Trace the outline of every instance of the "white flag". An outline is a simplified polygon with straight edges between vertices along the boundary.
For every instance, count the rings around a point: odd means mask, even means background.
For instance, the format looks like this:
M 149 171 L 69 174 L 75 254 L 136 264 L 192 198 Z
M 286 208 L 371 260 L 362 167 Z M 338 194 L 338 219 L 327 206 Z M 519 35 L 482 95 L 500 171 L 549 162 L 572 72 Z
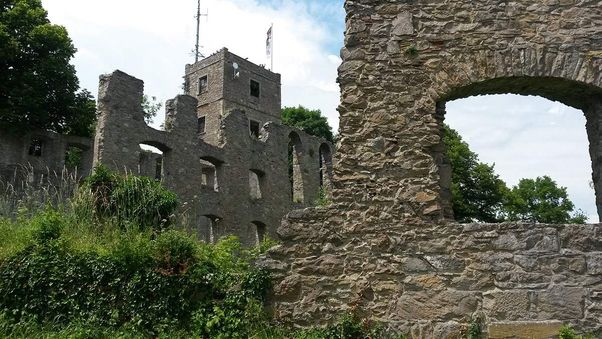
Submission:
M 272 63 L 273 43 L 273 25 L 268 29 L 267 33 L 266 46 L 266 55 L 271 64 Z M 272 65 L 271 65 L 272 67 L 274 66 Z

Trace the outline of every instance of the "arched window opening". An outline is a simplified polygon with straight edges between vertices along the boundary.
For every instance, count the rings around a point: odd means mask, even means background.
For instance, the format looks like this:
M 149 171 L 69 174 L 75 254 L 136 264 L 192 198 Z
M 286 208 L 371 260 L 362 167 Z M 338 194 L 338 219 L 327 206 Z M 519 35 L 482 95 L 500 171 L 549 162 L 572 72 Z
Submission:
M 221 218 L 215 215 L 207 214 L 209 215 L 202 215 L 199 219 L 199 227 L 201 234 L 205 234 L 205 238 L 208 243 L 216 243 L 220 237 L 224 235 L 220 227 Z
M 138 165 L 138 174 L 140 175 L 149 177 L 154 179 L 160 181 L 162 180 L 164 171 L 163 168 L 163 156 L 164 152 L 155 145 L 153 145 L 146 143 L 139 144 L 140 148 L 140 155 Z
M 216 192 L 220 191 L 219 190 L 219 185 L 218 174 L 221 163 L 219 160 L 209 157 L 203 157 L 200 159 L 201 173 L 201 185 L 205 187 L 209 188 Z
M 448 101 L 438 102 L 437 115 L 451 129 L 441 129 L 444 141 L 442 155 L 438 160 L 443 203 L 447 200 L 456 220 L 462 222 L 498 222 L 512 220 L 551 223 L 570 223 L 585 219 L 590 222 L 598 219 L 596 201 L 594 195 L 591 164 L 594 163 L 594 181 L 596 176 L 596 162 L 588 156 L 596 146 L 587 137 L 585 126 L 588 107 L 579 107 L 575 98 L 555 97 L 553 88 L 566 81 L 546 79 L 554 86 L 549 90 L 516 86 L 521 90 L 496 85 L 495 81 L 488 84 L 484 93 L 479 92 L 476 86 L 460 92 Z M 534 204 L 550 199 L 561 204 L 563 199 L 535 195 L 537 185 L 552 185 L 546 176 L 556 183 L 557 188 L 566 187 L 567 199 L 574 204 L 574 209 L 558 207 L 558 211 L 564 210 L 564 214 L 553 217 L 536 215 Z M 560 100 L 576 107 L 571 107 L 550 98 Z M 547 210 L 556 209 L 554 202 Z M 592 130 L 589 119 L 587 133 Z M 522 92 L 518 94 L 496 94 L 513 92 Z M 529 185 L 534 188 L 530 191 L 525 188 Z M 479 158 L 471 158 L 473 153 Z M 535 96 L 540 93 L 546 97 Z
M 330 191 L 331 186 L 332 164 L 332 160 L 331 151 L 329 145 L 323 142 L 319 149 L 319 175 L 320 187 L 322 190 L 327 192 Z
M 300 160 L 302 156 L 302 144 L 299 135 L 292 131 L 289 136 L 288 151 L 288 165 L 289 179 L 291 191 L 292 202 L 295 204 L 302 204 L 305 202 L 304 195 L 303 178 Z
M 266 226 L 264 223 L 257 221 L 253 221 L 252 224 L 253 228 L 255 232 L 255 244 L 258 245 L 262 243 L 265 238 L 266 234 Z
M 264 173 L 261 171 L 253 169 L 249 171 L 249 182 L 250 198 L 253 200 L 258 200 L 262 198 L 262 190 Z
M 65 168 L 69 171 L 77 171 L 82 169 L 84 152 L 87 150 L 81 146 L 73 144 L 71 144 L 66 147 L 64 160 Z

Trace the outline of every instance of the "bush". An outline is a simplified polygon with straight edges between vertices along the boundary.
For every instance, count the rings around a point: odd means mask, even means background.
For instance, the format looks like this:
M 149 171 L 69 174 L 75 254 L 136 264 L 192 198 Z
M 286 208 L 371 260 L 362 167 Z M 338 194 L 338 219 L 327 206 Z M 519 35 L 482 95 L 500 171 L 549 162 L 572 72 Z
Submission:
M 125 224 L 129 223 L 137 225 L 142 229 L 149 228 L 156 230 L 164 229 L 168 224 L 170 217 L 177 207 L 177 195 L 161 186 L 160 182 L 146 177 L 132 176 L 119 176 L 102 166 L 97 166 L 91 176 L 85 180 L 84 187 L 88 193 L 92 195 L 92 199 L 96 215 L 102 219 L 116 218 L 119 223 Z M 85 198 L 79 201 L 87 201 Z

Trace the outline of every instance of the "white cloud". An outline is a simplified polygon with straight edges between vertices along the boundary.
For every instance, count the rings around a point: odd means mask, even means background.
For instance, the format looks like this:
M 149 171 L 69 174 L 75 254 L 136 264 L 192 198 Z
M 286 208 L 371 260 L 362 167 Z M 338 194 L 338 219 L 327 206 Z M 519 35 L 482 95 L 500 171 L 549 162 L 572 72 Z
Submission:
M 446 122 L 453 128 L 457 130 L 470 145 L 471 149 L 479 155 L 481 161 L 495 164 L 496 172 L 510 185 L 516 185 L 521 178 L 534 178 L 538 176 L 548 175 L 560 185 L 566 187 L 570 197 L 577 207 L 583 209 L 590 218 L 590 222 L 597 222 L 594 192 L 589 186 L 591 179 L 591 164 L 589 154 L 589 147 L 585 127 L 585 119 L 582 111 L 539 97 L 532 97 L 513 95 L 492 95 L 472 97 L 447 103 Z
M 185 64 L 192 62 L 196 27 L 196 1 L 139 0 L 135 1 L 107 0 L 64 0 L 58 1 L 42 0 L 52 22 L 66 26 L 78 50 L 74 61 L 82 86 L 95 93 L 98 85 L 98 75 L 118 69 L 145 81 L 146 92 L 163 100 L 169 99 L 179 93 Z M 341 60 L 327 51 L 327 45 L 333 39 L 325 23 L 318 21 L 312 13 L 316 10 L 315 6 L 286 0 L 276 8 L 261 4 L 255 0 L 202 0 L 202 11 L 208 10 L 209 17 L 201 21 L 201 39 L 202 51 L 209 54 L 223 47 L 258 64 L 268 64 L 265 54 L 265 43 L 267 28 L 274 23 L 274 70 L 282 75 L 283 105 L 304 105 L 308 107 L 321 109 L 336 130 L 339 116 L 336 112 L 339 96 L 336 80 L 336 69 Z M 327 10 L 334 11 L 331 5 Z

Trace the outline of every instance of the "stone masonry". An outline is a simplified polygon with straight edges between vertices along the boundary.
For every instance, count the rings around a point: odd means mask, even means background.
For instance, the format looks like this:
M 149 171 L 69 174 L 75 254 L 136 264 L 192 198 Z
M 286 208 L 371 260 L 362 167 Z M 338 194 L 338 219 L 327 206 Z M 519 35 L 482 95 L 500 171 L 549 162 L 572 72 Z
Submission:
M 600 124 L 602 117 L 602 4 L 598 1 L 554 0 L 472 1 L 415 0 L 411 1 L 347 0 L 345 41 L 338 81 L 341 87 L 340 132 L 335 161 L 331 207 L 290 212 L 278 230 L 282 244 L 270 252 L 262 263 L 275 272 L 276 280 L 272 306 L 276 318 L 300 326 L 330 323 L 347 310 L 355 308 L 370 318 L 385 322 L 388 326 L 420 338 L 458 337 L 473 315 L 481 315 L 489 338 L 547 338 L 555 335 L 562 323 L 570 323 L 579 330 L 602 334 L 602 225 L 478 224 L 460 225 L 450 221 L 453 217 L 449 192 L 451 171 L 441 139 L 446 101 L 475 95 L 501 93 L 539 95 L 581 109 L 586 117 L 598 209 L 602 213 L 602 156 Z
M 318 200 L 320 189 L 329 192 L 332 172 L 332 145 L 323 139 L 309 135 L 300 130 L 282 125 L 280 121 L 280 76 L 222 49 L 217 53 L 193 65 L 187 65 L 185 79 L 188 95 L 180 95 L 166 103 L 165 130 L 156 130 L 145 124 L 142 108 L 143 82 L 120 71 L 100 77 L 98 104 L 99 117 L 94 140 L 42 133 L 13 137 L 2 135 L 0 139 L 0 151 L 7 156 L 0 160 L 1 175 L 8 179 L 20 164 L 30 164 L 36 172 L 51 171 L 61 172 L 65 164 L 65 151 L 73 145 L 83 149 L 80 173 L 87 175 L 93 165 L 102 164 L 117 171 L 144 175 L 161 180 L 165 186 L 177 193 L 180 201 L 180 215 L 184 215 L 190 228 L 203 240 L 214 242 L 223 235 L 236 234 L 245 245 L 254 245 L 267 236 L 276 237 L 276 229 L 284 215 L 293 209 L 310 206 Z M 141 145 L 156 147 L 162 154 L 144 150 Z M 203 92 L 198 87 L 203 77 L 207 80 Z M 232 64 L 237 62 L 236 77 Z M 251 93 L 251 82 L 257 85 Z
M 239 236 L 244 244 L 253 245 L 268 235 L 273 237 L 282 217 L 292 209 L 310 206 L 318 199 L 320 189 L 329 190 L 332 162 L 332 145 L 326 141 L 280 123 L 280 76 L 222 49 L 215 54 L 193 65 L 186 65 L 185 86 L 187 93 L 167 102 L 166 109 L 165 131 L 158 131 L 145 124 L 140 106 L 143 90 L 143 82 L 118 71 L 101 77 L 98 101 L 100 114 L 95 142 L 94 162 L 104 164 L 116 170 L 126 169 L 141 174 L 155 174 L 165 186 L 177 193 L 179 198 L 184 204 L 182 210 L 187 215 L 202 240 L 213 241 L 224 235 L 231 234 Z M 141 150 L 140 145 L 149 145 L 161 150 L 162 156 L 150 156 Z M 289 173 L 289 156 L 292 163 L 292 173 Z

